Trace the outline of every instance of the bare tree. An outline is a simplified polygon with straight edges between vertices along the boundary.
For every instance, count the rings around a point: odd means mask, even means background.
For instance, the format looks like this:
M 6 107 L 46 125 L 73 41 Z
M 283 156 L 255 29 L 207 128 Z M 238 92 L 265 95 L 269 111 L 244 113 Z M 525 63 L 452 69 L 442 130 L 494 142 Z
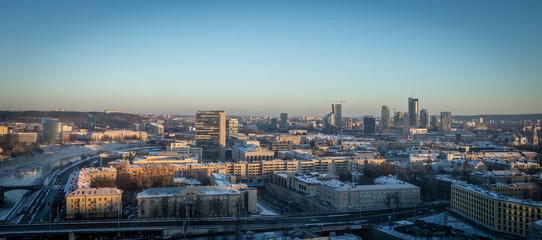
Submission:
M 392 203 L 393 199 L 392 194 L 388 192 L 385 197 L 384 200 L 384 204 L 389 208 L 391 208 Z

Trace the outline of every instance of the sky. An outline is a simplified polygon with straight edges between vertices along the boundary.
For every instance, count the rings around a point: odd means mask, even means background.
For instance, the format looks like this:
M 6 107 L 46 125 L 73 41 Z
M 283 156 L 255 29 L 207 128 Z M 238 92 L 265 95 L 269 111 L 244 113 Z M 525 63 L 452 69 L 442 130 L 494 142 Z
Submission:
M 388 105 L 392 111 L 407 111 L 408 97 L 419 98 L 419 108 L 428 110 L 431 115 L 450 110 L 453 115 L 542 113 L 542 1 L 481 0 L 477 1 L 347 1 L 114 1 L 14 1 L 0 1 L 0 110 L 49 110 L 62 107 L 67 111 L 101 111 L 109 109 L 135 113 L 194 114 L 198 110 L 225 110 L 228 115 L 278 115 L 283 111 L 292 116 L 322 116 L 330 112 L 332 102 L 343 101 L 343 116 L 380 115 L 381 105 Z

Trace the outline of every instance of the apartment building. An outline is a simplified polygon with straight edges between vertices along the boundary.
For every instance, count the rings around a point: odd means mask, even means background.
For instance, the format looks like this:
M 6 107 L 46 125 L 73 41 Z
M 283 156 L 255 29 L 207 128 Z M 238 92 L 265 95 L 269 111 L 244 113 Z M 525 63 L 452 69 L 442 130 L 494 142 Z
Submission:
M 467 218 L 492 231 L 504 233 L 519 237 L 527 237 L 529 233 L 529 226 L 534 222 L 541 219 L 542 203 L 534 201 L 517 199 L 493 192 L 474 185 L 463 183 L 454 183 L 451 187 L 451 210 Z
M 469 175 L 469 183 L 476 184 L 485 184 L 504 183 L 506 184 L 524 182 L 530 182 L 531 176 L 516 170 L 503 170 L 501 171 L 482 171 L 471 173 Z
M 117 218 L 122 211 L 122 190 L 115 188 L 80 188 L 73 191 L 66 196 L 66 219 L 89 219 L 112 218 Z
M 483 187 L 488 190 L 501 194 L 511 197 L 522 199 L 534 199 L 537 194 L 539 189 L 538 185 L 533 183 L 529 182 L 527 183 L 514 183 L 508 184 L 500 183 L 485 185 Z

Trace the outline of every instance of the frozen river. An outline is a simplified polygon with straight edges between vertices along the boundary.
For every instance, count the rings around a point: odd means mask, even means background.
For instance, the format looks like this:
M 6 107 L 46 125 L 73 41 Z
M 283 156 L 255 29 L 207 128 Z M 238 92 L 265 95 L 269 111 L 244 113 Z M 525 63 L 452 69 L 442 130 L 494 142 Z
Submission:
M 39 161 L 32 165 L 34 166 L 26 166 L 0 174 L 0 184 L 5 186 L 12 185 L 30 185 L 36 179 L 49 172 L 54 168 L 64 166 L 72 162 L 80 160 L 82 158 L 79 156 L 75 156 L 71 157 L 67 157 L 51 161 Z M 5 199 L 4 205 L 0 209 L 0 216 L 2 216 L 9 212 L 9 211 L 17 202 L 22 196 L 22 192 L 25 190 L 14 190 L 4 193 Z M 24 159 L 18 159 L 14 161 L 24 161 Z M 0 165 L 0 169 L 4 166 Z
M 76 145 L 49 147 L 44 149 L 44 153 L 33 156 L 24 157 L 0 162 L 0 185 L 30 185 L 36 179 L 48 173 L 52 170 L 58 167 L 62 167 L 81 159 L 81 155 L 99 151 L 109 151 L 126 148 L 130 144 L 121 144 L 113 143 L 111 144 L 89 145 Z M 22 196 L 22 190 L 14 190 L 5 193 L 5 203 L 0 209 L 0 217 L 4 216 L 19 200 Z

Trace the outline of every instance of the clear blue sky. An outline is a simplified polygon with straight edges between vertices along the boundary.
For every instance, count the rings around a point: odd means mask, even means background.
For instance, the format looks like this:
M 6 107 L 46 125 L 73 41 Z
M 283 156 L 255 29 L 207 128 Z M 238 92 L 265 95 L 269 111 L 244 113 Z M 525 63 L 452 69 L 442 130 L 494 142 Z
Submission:
M 331 111 L 330 103 L 335 100 L 345 100 L 342 116 L 380 115 L 381 105 L 387 105 L 400 111 L 407 111 L 407 98 L 413 93 L 419 100 L 420 108 L 427 108 L 432 115 L 446 110 L 456 114 L 498 113 L 542 113 L 542 1 L 405 1 L 106 1 L 14 1 L 0 1 L 0 110 L 48 110 L 56 107 L 79 111 L 116 109 L 124 112 L 192 114 L 199 109 L 224 109 L 229 114 L 270 115 L 287 112 L 291 115 L 323 115 Z

